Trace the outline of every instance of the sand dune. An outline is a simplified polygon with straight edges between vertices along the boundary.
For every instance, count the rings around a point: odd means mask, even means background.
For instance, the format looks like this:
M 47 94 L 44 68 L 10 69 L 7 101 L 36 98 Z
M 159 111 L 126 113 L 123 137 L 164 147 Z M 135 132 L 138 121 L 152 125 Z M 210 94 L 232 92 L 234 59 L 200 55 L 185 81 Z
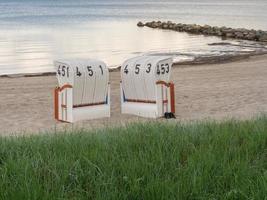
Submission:
M 210 118 L 214 119 L 235 118 L 240 118 L 245 119 L 267 111 L 267 55 L 262 56 L 256 56 L 246 60 L 231 63 L 188 66 L 176 66 L 172 72 L 172 78 L 176 87 L 176 111 L 177 121 L 186 120 L 197 120 Z M 119 91 L 120 72 L 110 72 L 112 94 L 111 99 L 112 109 L 111 111 L 112 117 L 108 119 L 85 121 L 73 124 L 58 123 L 53 118 L 53 89 L 58 84 L 55 76 L 28 77 L 10 78 L 0 78 L 0 126 L 2 135 L 11 134 L 33 134 L 55 130 L 78 128 L 94 128 L 106 126 L 115 126 L 134 121 L 143 121 L 148 119 L 146 119 L 133 116 L 120 114 L 120 96 Z

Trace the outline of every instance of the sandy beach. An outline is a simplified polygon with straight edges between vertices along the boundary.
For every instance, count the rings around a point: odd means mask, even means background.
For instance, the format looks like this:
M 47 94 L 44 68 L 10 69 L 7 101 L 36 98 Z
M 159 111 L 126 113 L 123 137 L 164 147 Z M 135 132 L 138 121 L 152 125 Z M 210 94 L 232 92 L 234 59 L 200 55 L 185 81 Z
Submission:
M 201 120 L 210 118 L 220 120 L 227 118 L 231 118 L 246 119 L 267 111 L 267 55 L 262 55 L 243 60 L 230 63 L 218 64 L 191 65 L 177 65 L 173 67 L 172 75 L 172 79 L 175 84 L 176 100 L 176 121 Z M 24 77 L 18 77 L 10 78 L 4 77 L 0 78 L 0 119 L 1 135 L 20 134 L 34 134 L 45 133 L 49 131 L 78 128 L 92 128 L 116 126 L 130 122 L 148 120 L 143 118 L 127 115 L 120 114 L 120 92 L 119 88 L 120 76 L 119 72 L 110 72 L 111 92 L 111 118 L 105 119 L 85 121 L 73 124 L 59 123 L 54 120 L 53 107 L 53 91 L 57 83 L 56 76 Z

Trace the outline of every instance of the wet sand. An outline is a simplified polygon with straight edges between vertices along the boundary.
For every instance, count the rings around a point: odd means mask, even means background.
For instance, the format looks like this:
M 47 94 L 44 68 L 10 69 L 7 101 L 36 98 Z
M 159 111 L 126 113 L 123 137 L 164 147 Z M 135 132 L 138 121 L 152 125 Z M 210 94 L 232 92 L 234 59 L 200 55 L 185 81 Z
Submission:
M 179 65 L 174 67 L 172 73 L 172 79 L 175 84 L 176 100 L 176 113 L 177 121 L 181 121 L 211 119 L 220 120 L 228 118 L 246 119 L 262 113 L 267 113 L 267 55 L 262 55 L 243 60 L 230 63 L 216 64 L 192 65 Z M 92 128 L 116 126 L 135 121 L 143 121 L 148 119 L 127 115 L 120 114 L 120 92 L 119 88 L 120 72 L 110 72 L 111 92 L 111 118 L 79 122 L 74 124 L 69 124 L 56 122 L 53 117 L 53 90 L 57 83 L 56 76 L 22 77 L 10 78 L 4 77 L 0 78 L 0 121 L 1 135 L 22 134 L 39 134 L 57 130 L 79 128 Z

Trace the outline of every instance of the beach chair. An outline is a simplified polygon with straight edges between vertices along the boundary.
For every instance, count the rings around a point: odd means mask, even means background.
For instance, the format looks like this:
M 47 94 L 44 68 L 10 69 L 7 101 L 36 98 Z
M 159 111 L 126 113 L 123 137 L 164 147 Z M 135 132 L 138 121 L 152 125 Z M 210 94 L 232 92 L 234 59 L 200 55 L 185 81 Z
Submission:
M 138 56 L 125 61 L 121 68 L 121 82 L 120 86 L 121 90 L 121 109 L 122 113 L 135 115 L 145 117 L 152 118 L 156 118 L 166 116 L 174 116 L 175 110 L 175 103 L 174 84 L 170 82 L 169 83 L 172 64 L 172 58 L 165 56 Z
M 54 95 L 55 109 L 55 119 L 59 121 L 68 122 L 74 122 L 82 120 L 94 119 L 99 118 L 106 117 L 110 117 L 110 95 L 109 72 L 106 64 L 100 61 L 96 60 L 61 60 L 59 61 L 55 61 L 54 64 L 56 69 L 58 82 L 58 87 L 56 87 Z

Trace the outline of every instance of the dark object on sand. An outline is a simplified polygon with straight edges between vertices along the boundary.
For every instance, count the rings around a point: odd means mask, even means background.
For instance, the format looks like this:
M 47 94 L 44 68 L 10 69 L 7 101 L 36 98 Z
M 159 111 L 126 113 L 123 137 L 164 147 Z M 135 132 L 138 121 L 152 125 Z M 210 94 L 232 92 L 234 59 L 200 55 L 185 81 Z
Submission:
M 171 118 L 175 119 L 176 118 L 174 114 L 175 113 L 169 112 L 165 112 L 164 115 L 165 118 L 168 119 L 173 119 Z

